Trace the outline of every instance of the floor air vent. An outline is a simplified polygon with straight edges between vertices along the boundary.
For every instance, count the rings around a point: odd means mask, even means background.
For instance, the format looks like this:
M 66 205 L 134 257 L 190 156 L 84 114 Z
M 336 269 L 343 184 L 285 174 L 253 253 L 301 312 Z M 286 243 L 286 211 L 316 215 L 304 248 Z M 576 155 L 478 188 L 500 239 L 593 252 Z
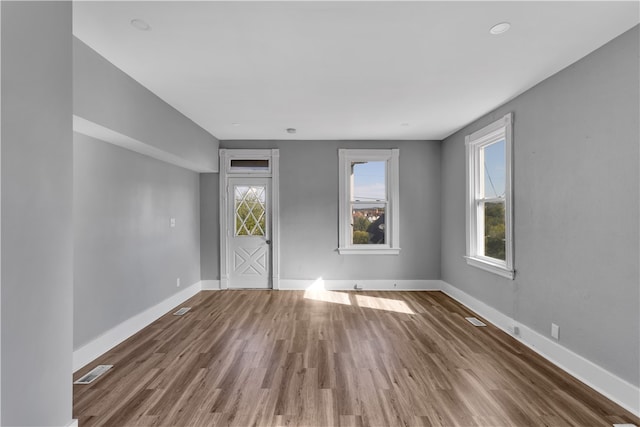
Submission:
M 76 384 L 89 384 L 105 373 L 113 367 L 113 365 L 98 365 L 98 366 L 73 383 Z
M 178 316 L 181 316 L 188 312 L 191 308 L 189 307 L 184 307 L 182 308 L 181 308 L 172 315 Z
M 475 326 L 480 327 L 484 327 L 487 325 L 475 317 L 466 317 L 465 319 Z

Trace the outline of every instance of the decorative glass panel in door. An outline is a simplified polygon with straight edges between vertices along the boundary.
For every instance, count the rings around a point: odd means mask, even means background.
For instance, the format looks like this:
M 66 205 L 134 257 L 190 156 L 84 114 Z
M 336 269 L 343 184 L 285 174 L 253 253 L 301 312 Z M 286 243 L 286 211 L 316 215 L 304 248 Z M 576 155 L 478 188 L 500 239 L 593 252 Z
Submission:
M 235 236 L 264 236 L 266 223 L 266 186 L 235 186 Z

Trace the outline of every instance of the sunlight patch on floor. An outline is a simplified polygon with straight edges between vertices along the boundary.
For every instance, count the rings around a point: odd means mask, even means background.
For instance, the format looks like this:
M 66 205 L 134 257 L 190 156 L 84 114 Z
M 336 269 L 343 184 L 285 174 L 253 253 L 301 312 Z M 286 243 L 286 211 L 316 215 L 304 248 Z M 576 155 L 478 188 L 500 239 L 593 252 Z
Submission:
M 334 303 L 346 305 L 351 305 L 349 294 L 325 290 L 324 281 L 322 278 L 318 278 L 313 284 L 306 289 L 304 296 L 305 299 L 309 299 L 318 301 Z
M 396 300 L 392 299 L 368 296 L 360 295 L 355 295 L 356 305 L 362 307 L 408 314 L 415 314 L 404 301 Z
M 350 293 L 326 290 L 325 284 L 323 278 L 319 278 L 305 290 L 304 298 L 317 301 L 333 303 L 345 305 L 354 305 L 360 307 L 394 312 L 408 314 L 415 314 L 404 301 L 392 299 L 362 295 L 351 295 L 353 298 L 353 304 L 350 297 Z

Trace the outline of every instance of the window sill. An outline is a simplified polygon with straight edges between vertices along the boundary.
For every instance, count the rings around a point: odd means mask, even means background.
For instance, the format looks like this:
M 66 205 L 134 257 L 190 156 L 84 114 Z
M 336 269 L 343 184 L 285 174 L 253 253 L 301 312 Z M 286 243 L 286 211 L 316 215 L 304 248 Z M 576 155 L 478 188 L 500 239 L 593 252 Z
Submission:
M 508 269 L 500 265 L 495 264 L 487 261 L 483 259 L 473 257 L 465 256 L 468 265 L 474 266 L 483 270 L 488 271 L 503 277 L 513 280 L 515 275 L 515 271 L 511 269 Z
M 398 255 L 400 252 L 400 248 L 338 248 L 339 254 L 344 255 Z

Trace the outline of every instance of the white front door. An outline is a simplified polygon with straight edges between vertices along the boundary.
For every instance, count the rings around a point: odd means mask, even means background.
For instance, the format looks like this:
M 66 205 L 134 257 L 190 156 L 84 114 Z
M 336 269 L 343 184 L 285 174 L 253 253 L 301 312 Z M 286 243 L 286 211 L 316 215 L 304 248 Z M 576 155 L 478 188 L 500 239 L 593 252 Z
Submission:
M 271 178 L 265 177 L 255 178 L 230 178 L 227 197 L 228 209 L 227 217 L 230 222 L 227 228 L 228 250 L 227 257 L 229 268 L 229 288 L 256 288 L 263 289 L 270 288 L 271 249 Z

